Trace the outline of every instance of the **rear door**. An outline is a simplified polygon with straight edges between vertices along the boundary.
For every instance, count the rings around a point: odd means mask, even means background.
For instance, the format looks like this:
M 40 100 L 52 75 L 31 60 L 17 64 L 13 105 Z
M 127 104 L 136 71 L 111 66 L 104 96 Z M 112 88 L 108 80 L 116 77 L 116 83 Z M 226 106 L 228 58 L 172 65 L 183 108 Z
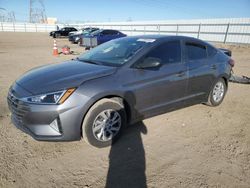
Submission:
M 172 108 L 176 106 L 176 104 L 181 104 L 186 94 L 187 80 L 187 69 L 186 65 L 182 61 L 181 42 L 178 40 L 172 41 L 161 44 L 146 54 L 144 58 L 150 57 L 157 58 L 161 59 L 162 66 L 156 69 L 139 69 L 133 68 L 132 73 L 128 73 L 133 77 L 132 82 L 129 78 L 130 83 L 128 84 L 134 87 L 130 90 L 133 90 L 136 97 L 136 108 L 140 114 L 142 114 L 147 117 L 156 114 L 167 111 Z
M 65 35 L 63 36 L 68 36 L 69 32 L 73 31 L 72 28 L 66 28 Z
M 68 28 L 63 28 L 62 33 L 61 31 L 61 36 L 66 36 L 67 32 L 68 32 Z
M 198 102 L 203 101 L 206 97 L 208 92 L 209 92 L 212 80 L 212 66 L 211 68 L 208 61 L 207 50 L 207 46 L 204 44 L 200 42 L 196 41 L 185 41 L 185 61 L 188 68 L 189 79 L 188 80 L 187 96 L 190 98 L 194 98 Z

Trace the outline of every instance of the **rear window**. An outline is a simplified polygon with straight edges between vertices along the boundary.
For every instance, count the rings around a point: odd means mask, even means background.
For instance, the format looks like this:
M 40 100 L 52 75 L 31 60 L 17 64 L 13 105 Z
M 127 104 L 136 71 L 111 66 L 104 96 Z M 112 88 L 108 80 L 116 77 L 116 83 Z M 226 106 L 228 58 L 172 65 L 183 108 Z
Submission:
M 202 44 L 194 43 L 187 43 L 185 44 L 186 48 L 186 51 L 188 60 L 197 60 L 207 58 L 207 55 L 206 46 L 200 45 Z
M 146 58 L 147 57 L 152 57 L 161 59 L 161 60 L 163 64 L 176 63 L 181 62 L 181 50 L 180 41 L 172 41 L 160 45 L 147 54 Z

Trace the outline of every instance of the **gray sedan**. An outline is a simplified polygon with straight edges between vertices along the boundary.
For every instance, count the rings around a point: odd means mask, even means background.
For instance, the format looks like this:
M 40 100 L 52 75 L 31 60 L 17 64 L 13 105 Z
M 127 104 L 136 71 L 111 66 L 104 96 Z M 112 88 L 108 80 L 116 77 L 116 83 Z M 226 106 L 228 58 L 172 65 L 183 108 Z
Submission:
M 200 40 L 188 37 L 176 36 L 161 36 L 152 35 L 146 36 L 127 37 L 110 41 L 99 46 L 82 55 L 74 60 L 37 68 L 26 73 L 14 82 L 9 91 L 7 99 L 12 115 L 12 121 L 16 126 L 30 135 L 37 140 L 54 141 L 66 141 L 79 140 L 83 137 L 90 144 L 97 147 L 104 147 L 112 144 L 121 134 L 126 125 L 135 123 L 149 117 L 164 113 L 187 106 L 200 103 L 206 103 L 212 106 L 217 106 L 222 102 L 227 90 L 230 74 L 234 61 L 222 52 L 209 44 Z

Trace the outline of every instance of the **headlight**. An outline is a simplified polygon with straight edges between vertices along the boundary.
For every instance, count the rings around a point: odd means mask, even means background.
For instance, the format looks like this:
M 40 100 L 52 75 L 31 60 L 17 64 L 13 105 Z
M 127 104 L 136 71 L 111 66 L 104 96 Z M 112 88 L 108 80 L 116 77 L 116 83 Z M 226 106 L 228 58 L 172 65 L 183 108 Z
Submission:
M 71 88 L 71 89 L 60 91 L 40 95 L 32 96 L 24 98 L 22 99 L 26 102 L 40 104 L 62 104 L 75 90 L 75 88 Z
M 75 41 L 80 39 L 81 38 L 77 37 L 76 36 Z

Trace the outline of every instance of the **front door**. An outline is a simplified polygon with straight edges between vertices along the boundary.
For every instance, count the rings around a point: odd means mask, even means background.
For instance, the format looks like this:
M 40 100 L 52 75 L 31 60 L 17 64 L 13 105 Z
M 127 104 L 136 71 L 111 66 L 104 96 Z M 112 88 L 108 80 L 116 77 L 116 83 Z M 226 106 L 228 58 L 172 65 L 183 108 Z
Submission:
M 181 45 L 180 41 L 171 41 L 162 44 L 151 50 L 144 58 L 152 57 L 157 58 L 161 60 L 161 66 L 156 69 L 144 69 L 132 68 L 129 74 L 133 76 L 133 81 L 130 80 L 128 84 L 133 92 L 136 100 L 135 105 L 137 112 L 145 117 L 161 113 L 169 110 L 177 105 L 181 104 L 184 99 L 186 94 L 187 80 L 188 77 L 186 65 L 182 62 L 181 49 Z

